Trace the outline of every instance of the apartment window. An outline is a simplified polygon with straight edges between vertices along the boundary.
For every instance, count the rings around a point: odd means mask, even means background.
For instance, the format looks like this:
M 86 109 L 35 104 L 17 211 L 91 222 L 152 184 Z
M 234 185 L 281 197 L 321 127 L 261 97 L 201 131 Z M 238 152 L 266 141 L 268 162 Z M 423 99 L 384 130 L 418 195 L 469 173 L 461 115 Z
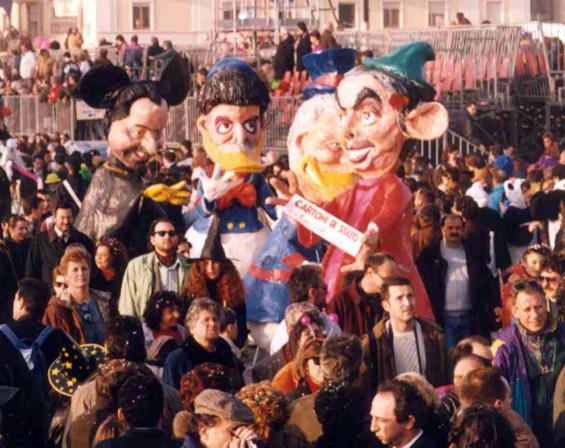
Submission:
M 383 4 L 383 28 L 400 28 L 400 2 L 394 2 L 385 1 Z
M 441 27 L 445 25 L 445 1 L 430 1 L 428 5 L 429 5 L 428 10 L 428 26 L 433 27 Z
M 224 2 L 222 5 L 222 19 L 228 21 L 233 21 L 234 17 L 233 2 Z M 239 16 L 240 11 L 239 7 L 236 7 L 236 16 Z
M 146 30 L 150 29 L 151 25 L 150 20 L 150 3 L 133 3 L 133 30 Z
M 552 0 L 531 0 L 530 8 L 531 12 L 531 19 L 551 20 L 553 18 L 552 9 Z
M 347 28 L 351 28 L 355 26 L 355 4 L 347 3 L 338 3 L 338 16 L 341 23 Z
M 502 19 L 502 1 L 493 1 L 487 0 L 486 5 L 486 20 L 492 23 L 497 24 L 501 23 Z

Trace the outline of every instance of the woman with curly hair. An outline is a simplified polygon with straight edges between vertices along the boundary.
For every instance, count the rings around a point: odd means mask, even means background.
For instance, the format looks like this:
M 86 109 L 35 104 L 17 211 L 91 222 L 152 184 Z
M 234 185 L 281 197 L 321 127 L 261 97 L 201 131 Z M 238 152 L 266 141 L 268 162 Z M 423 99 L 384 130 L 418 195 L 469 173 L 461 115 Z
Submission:
M 143 328 L 146 345 L 150 345 L 161 336 L 169 336 L 180 343 L 185 339 L 186 333 L 186 329 L 179 323 L 183 314 L 181 297 L 172 291 L 158 291 L 151 296 L 144 311 L 143 318 Z
M 204 259 L 194 262 L 191 269 L 184 286 L 184 294 L 192 300 L 197 298 L 208 297 L 219 303 L 224 307 L 228 307 L 234 310 L 238 317 L 238 337 L 236 341 L 236 345 L 241 348 L 246 340 L 247 334 L 246 318 L 245 293 L 242 280 L 232 261 L 223 257 L 222 259 Z
M 449 448 L 513 448 L 515 445 L 515 437 L 510 425 L 504 417 L 497 411 L 493 408 L 482 405 L 473 405 L 464 410 L 458 417 L 449 435 Z
M 194 400 L 199 393 L 206 389 L 218 389 L 231 394 L 235 393 L 241 387 L 238 375 L 231 368 L 215 363 L 208 362 L 197 366 L 188 373 L 182 376 L 179 389 L 180 398 L 185 409 L 192 412 Z
M 317 338 L 307 341 L 303 346 L 299 348 L 294 359 L 283 367 L 274 377 L 272 383 L 273 387 L 281 391 L 292 401 L 296 399 L 315 392 L 323 385 L 323 379 L 322 370 L 320 364 L 320 354 L 324 338 Z
M 119 299 L 122 281 L 126 267 L 128 263 L 128 256 L 124 245 L 118 240 L 114 238 L 102 238 L 96 245 L 94 257 L 95 262 L 93 267 L 91 285 L 93 289 L 105 292 L 109 292 L 111 295 L 110 308 L 111 316 L 118 316 L 117 304 Z
M 260 383 L 247 385 L 240 390 L 236 395 L 240 400 L 252 410 L 255 416 L 255 423 L 252 427 L 256 434 L 271 447 L 282 446 L 279 442 L 283 435 L 281 434 L 290 414 L 290 402 L 281 392 L 270 385 L 268 381 L 264 381 Z

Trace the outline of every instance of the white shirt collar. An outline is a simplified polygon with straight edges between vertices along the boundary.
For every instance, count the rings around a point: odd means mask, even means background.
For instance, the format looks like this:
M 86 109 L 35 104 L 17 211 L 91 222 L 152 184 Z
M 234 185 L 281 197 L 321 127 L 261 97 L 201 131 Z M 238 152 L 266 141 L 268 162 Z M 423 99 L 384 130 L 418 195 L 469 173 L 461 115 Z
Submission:
M 423 432 L 424 431 L 420 430 L 413 439 L 412 439 L 406 444 L 401 447 L 394 446 L 394 448 L 408 448 L 412 447 L 423 434 Z

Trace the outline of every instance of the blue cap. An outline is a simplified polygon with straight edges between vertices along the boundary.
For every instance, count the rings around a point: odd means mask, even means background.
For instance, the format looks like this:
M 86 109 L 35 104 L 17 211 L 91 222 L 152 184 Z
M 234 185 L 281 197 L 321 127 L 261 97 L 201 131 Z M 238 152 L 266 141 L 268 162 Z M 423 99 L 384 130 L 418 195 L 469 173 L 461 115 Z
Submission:
M 506 155 L 500 155 L 495 159 L 495 163 L 494 164 L 497 169 L 506 173 L 509 177 L 513 176 L 514 169 L 514 165 L 513 160 L 510 156 Z
M 211 79 L 215 74 L 221 71 L 228 70 L 240 71 L 245 73 L 249 76 L 255 78 L 260 79 L 258 75 L 254 69 L 247 63 L 238 59 L 229 57 L 225 57 L 215 64 L 214 64 L 208 73 L 207 79 Z
M 335 73 L 344 74 L 355 66 L 355 53 L 354 49 L 344 48 L 338 49 L 329 49 L 314 53 L 310 53 L 304 56 L 302 60 L 305 67 L 313 81 L 324 75 Z

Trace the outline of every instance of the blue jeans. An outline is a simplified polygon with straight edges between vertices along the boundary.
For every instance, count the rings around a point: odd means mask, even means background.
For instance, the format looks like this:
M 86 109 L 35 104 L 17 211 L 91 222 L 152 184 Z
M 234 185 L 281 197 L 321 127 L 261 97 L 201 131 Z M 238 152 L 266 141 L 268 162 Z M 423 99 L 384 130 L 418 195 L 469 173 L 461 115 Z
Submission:
M 444 318 L 444 327 L 446 348 L 449 350 L 455 346 L 460 340 L 472 335 L 472 312 L 469 312 L 461 314 L 451 314 L 445 313 Z

